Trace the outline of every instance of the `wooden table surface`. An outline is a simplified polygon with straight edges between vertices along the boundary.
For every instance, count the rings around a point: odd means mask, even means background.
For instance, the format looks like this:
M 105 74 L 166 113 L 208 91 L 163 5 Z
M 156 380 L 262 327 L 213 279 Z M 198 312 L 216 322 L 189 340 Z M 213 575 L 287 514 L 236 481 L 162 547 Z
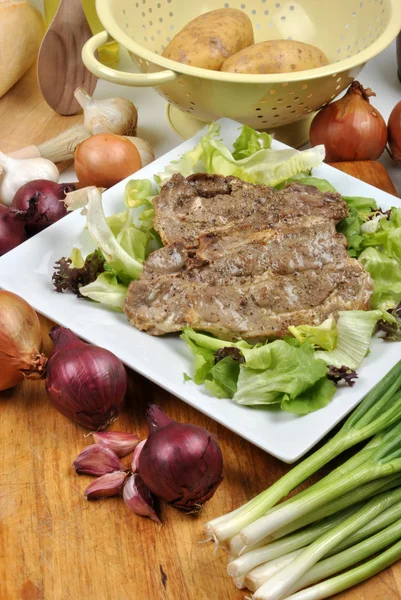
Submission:
M 187 516 L 165 505 L 161 507 L 162 527 L 129 512 L 120 497 L 90 503 L 84 500 L 83 491 L 92 478 L 76 475 L 71 466 L 72 461 L 89 440 L 84 437 L 85 431 L 62 416 L 51 406 L 46 396 L 44 382 L 26 382 L 12 390 L 0 393 L 0 600 L 241 600 L 245 594 L 235 589 L 226 571 L 226 554 L 221 550 L 214 556 L 211 544 L 201 544 L 203 522 L 233 509 L 267 487 L 290 468 L 131 371 L 128 397 L 121 415 L 111 429 L 137 432 L 142 438 L 146 436 L 145 409 L 148 402 L 157 402 L 172 418 L 206 427 L 218 436 L 225 460 L 224 481 L 198 518 Z M 0 149 L 7 151 L 29 143 L 40 143 L 75 121 L 55 114 L 42 103 L 32 71 L 0 101 Z M 401 600 L 401 564 L 397 564 L 367 582 L 337 597 L 342 600 Z M 380 168 L 357 171 L 353 173 L 393 193 L 391 183 Z M 52 350 L 48 334 L 52 323 L 41 317 L 45 352 Z

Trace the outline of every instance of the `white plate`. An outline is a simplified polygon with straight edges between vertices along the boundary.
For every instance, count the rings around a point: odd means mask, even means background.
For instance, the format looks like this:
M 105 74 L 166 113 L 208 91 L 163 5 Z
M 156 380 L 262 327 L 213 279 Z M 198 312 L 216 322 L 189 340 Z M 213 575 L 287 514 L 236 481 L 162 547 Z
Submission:
M 385 343 L 378 339 L 372 339 L 371 352 L 358 371 L 359 378 L 353 388 L 340 388 L 328 406 L 316 412 L 300 417 L 274 409 L 251 408 L 237 405 L 230 401 L 210 397 L 204 389 L 191 382 L 184 382 L 183 372 L 191 373 L 192 357 L 185 344 L 176 336 L 158 338 L 139 331 L 128 324 L 124 315 L 114 312 L 70 294 L 55 294 L 51 280 L 54 263 L 61 257 L 69 255 L 74 245 L 82 248 L 85 254 L 94 248 L 89 235 L 85 229 L 85 219 L 78 211 L 69 215 L 0 259 L 0 286 L 21 295 L 38 311 L 59 324 L 68 327 L 85 340 L 107 348 L 118 356 L 127 365 L 191 405 L 269 453 L 290 464 L 301 457 L 345 416 L 399 359 L 400 347 L 397 342 Z M 324 164 L 313 172 L 315 176 L 328 179 L 341 194 L 375 198 L 384 210 L 398 202 L 394 197 Z M 150 178 L 172 160 L 193 147 L 204 132 L 199 133 L 136 174 L 134 178 Z M 104 193 L 105 212 L 109 215 L 124 210 L 123 197 L 125 181 Z M 230 145 L 238 134 L 239 124 L 228 119 L 220 119 L 223 142 Z M 272 142 L 275 148 L 286 147 L 278 142 Z

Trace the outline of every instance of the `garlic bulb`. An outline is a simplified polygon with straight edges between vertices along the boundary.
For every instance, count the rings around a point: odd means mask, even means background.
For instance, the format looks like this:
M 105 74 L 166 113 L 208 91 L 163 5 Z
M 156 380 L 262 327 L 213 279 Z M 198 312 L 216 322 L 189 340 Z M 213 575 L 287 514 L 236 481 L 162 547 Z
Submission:
M 136 130 L 138 117 L 136 108 L 132 102 L 127 99 L 119 97 L 101 100 L 94 100 L 83 88 L 79 88 L 73 93 L 76 99 L 82 107 L 84 111 L 84 124 L 87 130 L 93 134 L 104 133 L 113 133 L 119 135 L 126 135 L 135 134 Z
M 155 155 L 153 149 L 149 143 L 141 138 L 132 136 L 124 136 L 134 144 L 139 153 L 143 167 L 154 161 Z
M 10 206 L 17 190 L 28 182 L 38 179 L 44 179 L 57 182 L 59 178 L 59 172 L 55 164 L 48 160 L 43 158 L 16 158 L 8 156 L 0 152 L 0 203 Z

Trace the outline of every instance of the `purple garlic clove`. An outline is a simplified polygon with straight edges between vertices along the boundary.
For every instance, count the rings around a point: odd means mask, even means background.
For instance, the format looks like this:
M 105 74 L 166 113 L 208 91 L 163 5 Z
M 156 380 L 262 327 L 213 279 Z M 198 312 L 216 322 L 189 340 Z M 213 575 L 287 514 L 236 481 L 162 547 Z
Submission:
M 131 468 L 132 472 L 134 473 L 138 471 L 138 467 L 140 455 L 145 444 L 147 440 L 145 439 L 136 446 L 132 459 Z
M 125 472 L 119 471 L 117 472 L 107 473 L 99 477 L 87 487 L 84 493 L 85 497 L 89 500 L 93 499 L 110 497 L 118 495 L 122 491 L 127 475 Z
M 117 455 L 113 451 L 108 448 L 105 448 L 97 444 L 93 444 L 85 448 L 73 462 L 73 466 L 78 474 L 85 474 L 97 476 L 101 476 L 107 473 L 124 470 L 124 468 Z
M 97 432 L 90 434 L 93 436 L 95 443 L 112 450 L 119 457 L 123 457 L 131 453 L 139 443 L 139 438 L 136 434 L 112 431 L 110 432 Z
M 154 500 L 151 493 L 143 482 L 139 474 L 135 473 L 129 477 L 124 486 L 123 493 L 123 498 L 126 504 L 131 511 L 138 515 L 147 516 L 156 522 L 161 524 L 161 523 L 154 510 Z

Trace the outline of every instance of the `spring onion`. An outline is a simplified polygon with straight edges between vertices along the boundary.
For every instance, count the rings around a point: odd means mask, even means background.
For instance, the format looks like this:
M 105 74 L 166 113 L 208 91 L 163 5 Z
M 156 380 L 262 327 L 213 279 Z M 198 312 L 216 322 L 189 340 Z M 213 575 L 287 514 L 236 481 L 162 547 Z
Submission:
M 219 542 L 225 541 L 237 534 L 244 528 L 260 518 L 271 508 L 291 491 L 319 469 L 344 451 L 369 438 L 393 424 L 400 418 L 401 404 L 401 395 L 396 393 L 401 386 L 401 360 L 389 372 L 368 394 L 358 407 L 346 421 L 338 433 L 322 447 L 299 464 L 290 471 L 268 489 L 239 509 L 209 522 L 205 528 L 208 535 Z
M 294 558 L 291 562 L 272 577 L 257 590 L 254 595 L 254 600 L 279 600 L 286 597 L 289 592 L 294 588 L 302 577 L 322 558 L 332 549 L 349 536 L 356 532 L 385 510 L 401 500 L 401 488 L 396 489 L 375 496 L 355 513 L 347 517 L 344 521 L 325 533 L 312 543 Z
M 291 595 L 287 596 L 287 600 L 320 600 L 327 598 L 351 587 L 375 575 L 391 565 L 401 558 L 401 541 L 399 541 L 373 559 L 351 570 L 306 589 Z
M 360 486 L 369 482 L 401 471 L 401 450 L 399 443 L 401 432 L 401 423 L 389 428 L 383 437 L 383 441 L 371 454 L 367 453 L 367 460 L 349 473 L 346 467 L 340 467 L 317 484 L 308 488 L 307 492 L 299 498 L 277 510 L 258 519 L 243 529 L 240 533 L 245 545 L 251 545 L 256 543 L 272 532 L 319 508 L 327 502 L 354 490 Z M 327 487 L 323 484 L 327 482 Z

